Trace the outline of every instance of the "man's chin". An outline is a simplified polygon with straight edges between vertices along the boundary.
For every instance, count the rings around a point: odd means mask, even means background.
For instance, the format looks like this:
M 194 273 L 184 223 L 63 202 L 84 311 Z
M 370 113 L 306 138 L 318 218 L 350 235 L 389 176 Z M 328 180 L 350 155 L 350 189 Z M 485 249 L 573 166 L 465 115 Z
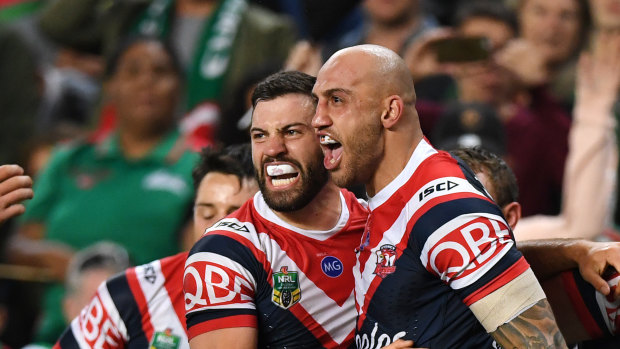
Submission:
M 333 183 L 339 187 L 344 188 L 349 187 L 356 184 L 355 179 L 348 171 L 344 171 L 341 167 L 339 167 L 329 171 L 330 177 Z

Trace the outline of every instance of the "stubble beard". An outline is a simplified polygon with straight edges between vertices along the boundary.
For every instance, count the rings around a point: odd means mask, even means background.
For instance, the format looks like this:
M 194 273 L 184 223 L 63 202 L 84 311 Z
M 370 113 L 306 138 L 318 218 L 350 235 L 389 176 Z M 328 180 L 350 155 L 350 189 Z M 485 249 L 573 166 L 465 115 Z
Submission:
M 258 172 L 257 179 L 259 187 L 265 201 L 269 207 L 275 211 L 282 212 L 291 212 L 300 210 L 309 204 L 324 187 L 328 179 L 328 174 L 321 161 L 311 162 L 307 168 L 302 167 L 300 163 L 288 159 L 282 161 L 287 161 L 296 165 L 299 170 L 299 180 L 296 187 L 285 191 L 275 191 L 268 189 L 266 183 L 267 179 L 264 173 L 264 165 Z

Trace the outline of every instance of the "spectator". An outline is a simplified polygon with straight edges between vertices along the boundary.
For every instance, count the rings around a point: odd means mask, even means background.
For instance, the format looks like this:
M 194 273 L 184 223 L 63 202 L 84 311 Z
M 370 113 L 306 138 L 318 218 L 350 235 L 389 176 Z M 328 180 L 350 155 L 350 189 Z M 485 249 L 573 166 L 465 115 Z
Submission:
M 316 43 L 311 44 L 306 41 L 299 42 L 294 48 L 289 56 L 286 66 L 288 70 L 298 70 L 312 75 L 316 75 L 323 61 L 336 51 L 342 48 L 360 44 L 369 43 L 380 45 L 388 48 L 400 54 L 404 54 L 407 46 L 417 38 L 422 33 L 438 25 L 436 19 L 429 14 L 425 13 L 420 0 L 401 0 L 389 2 L 374 0 L 365 0 L 363 4 L 364 16 L 362 22 L 353 29 L 340 37 L 332 39 L 325 38 L 318 44 L 325 44 L 322 48 Z
M 67 264 L 74 251 L 102 239 L 113 241 L 126 247 L 134 263 L 143 263 L 179 251 L 179 233 L 188 219 L 192 197 L 191 182 L 191 171 L 198 156 L 187 150 L 184 140 L 176 129 L 174 116 L 180 92 L 180 72 L 171 50 L 156 38 L 137 37 L 120 46 L 109 62 L 107 69 L 106 96 L 116 105 L 119 119 L 118 131 L 103 139 L 77 142 L 59 148 L 54 153 L 48 165 L 38 179 L 36 187 L 37 197 L 29 205 L 18 235 L 11 246 L 10 256 L 15 263 L 33 264 L 50 269 L 59 281 L 63 280 Z M 48 314 L 60 313 L 61 284 L 55 284 L 46 293 L 46 304 L 53 304 L 55 308 L 44 311 Z M 54 323 L 57 328 L 42 328 L 38 340 L 50 342 L 56 339 L 62 329 L 62 324 Z
M 131 32 L 158 36 L 171 42 L 180 60 L 186 76 L 185 91 L 185 111 L 191 111 L 183 123 L 183 131 L 196 135 L 197 147 L 214 141 L 214 132 L 219 119 L 220 110 L 229 108 L 227 103 L 236 103 L 232 99 L 233 90 L 247 73 L 272 61 L 282 63 L 295 39 L 295 30 L 291 21 L 242 0 L 212 0 L 206 1 L 172 0 L 116 2 L 111 6 L 104 0 L 62 0 L 54 2 L 42 15 L 41 27 L 52 39 L 61 44 L 85 51 L 107 54 L 119 39 Z
M 65 286 L 66 292 L 63 301 L 63 310 L 64 318 L 67 324 L 75 317 L 79 315 L 81 309 L 88 304 L 100 284 L 113 275 L 118 273 L 130 267 L 130 261 L 128 253 L 123 247 L 113 243 L 105 242 L 99 242 L 77 252 L 70 262 L 68 268 Z
M 590 28 L 590 15 L 587 0 L 519 0 L 517 8 L 519 23 L 520 40 L 514 43 L 511 49 L 521 52 L 518 56 L 522 59 L 513 61 L 515 68 L 522 67 L 520 76 L 525 84 L 531 87 L 543 84 L 548 84 L 555 98 L 559 99 L 567 111 L 572 109 L 572 103 L 575 81 L 575 68 L 578 54 L 587 39 L 588 32 Z M 529 63 L 542 64 L 539 69 L 534 69 Z M 528 70 L 538 72 L 533 76 Z
M 599 237 L 611 222 L 613 188 L 617 175 L 618 155 L 617 142 L 614 131 L 616 122 L 612 112 L 620 84 L 620 35 L 612 33 L 603 33 L 595 39 L 595 50 L 591 53 L 584 53 L 579 63 L 576 90 L 576 102 L 573 114 L 574 121 L 570 131 L 570 150 L 566 163 L 563 188 L 562 210 L 559 216 L 538 216 L 526 217 L 515 231 L 515 239 L 526 240 L 548 238 L 580 238 L 593 239 Z
M 132 268 L 108 280 L 100 286 L 97 294 L 83 311 L 89 313 L 101 314 L 103 320 L 94 325 L 83 317 L 75 317 L 71 325 L 58 341 L 57 345 L 62 348 L 73 348 L 79 343 L 91 347 L 96 347 L 98 342 L 115 343 L 114 348 L 133 347 L 144 347 L 150 342 L 157 348 L 157 341 L 176 340 L 179 348 L 189 348 L 185 326 L 183 289 L 183 266 L 189 253 L 183 252 L 145 265 Z M 213 224 L 239 208 L 257 192 L 258 186 L 255 179 L 249 144 L 226 147 L 222 152 L 206 148 L 193 172 L 196 191 L 192 240 L 192 244 Z M 136 282 L 140 287 L 129 287 Z M 142 304 L 136 311 L 135 304 Z M 153 282 L 145 282 L 141 280 L 152 280 Z
M 496 2 L 478 1 L 465 4 L 457 13 L 457 26 L 454 32 L 433 32 L 426 35 L 413 45 L 406 55 L 408 65 L 414 76 L 422 77 L 440 72 L 450 71 L 455 80 L 458 99 L 463 102 L 485 103 L 493 107 L 503 122 L 506 133 L 506 160 L 515 172 L 520 188 L 524 216 L 536 214 L 557 214 L 559 210 L 564 164 L 568 149 L 567 142 L 570 119 L 561 106 L 552 99 L 547 91 L 541 88 L 528 90 L 516 83 L 518 69 L 514 67 L 524 60 L 522 52 L 511 49 L 515 31 L 515 18 L 507 8 Z M 489 59 L 462 63 L 440 64 L 432 47 L 433 42 L 444 37 L 487 37 L 490 43 Z M 422 128 L 428 134 L 432 134 L 438 116 L 445 107 L 421 99 L 418 103 Z

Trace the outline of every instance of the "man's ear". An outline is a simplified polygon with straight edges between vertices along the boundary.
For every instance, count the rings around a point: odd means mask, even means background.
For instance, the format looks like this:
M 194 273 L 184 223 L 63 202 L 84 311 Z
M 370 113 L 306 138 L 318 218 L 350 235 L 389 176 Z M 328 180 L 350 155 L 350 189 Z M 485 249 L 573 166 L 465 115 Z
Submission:
M 517 202 L 510 202 L 509 204 L 505 205 L 502 209 L 502 211 L 510 227 L 514 230 L 517 224 L 521 217 L 521 205 Z
M 404 105 L 403 101 L 401 97 L 397 95 L 393 95 L 386 98 L 386 108 L 383 113 L 381 117 L 381 122 L 384 128 L 389 129 L 393 127 L 400 119 L 403 113 L 404 109 Z

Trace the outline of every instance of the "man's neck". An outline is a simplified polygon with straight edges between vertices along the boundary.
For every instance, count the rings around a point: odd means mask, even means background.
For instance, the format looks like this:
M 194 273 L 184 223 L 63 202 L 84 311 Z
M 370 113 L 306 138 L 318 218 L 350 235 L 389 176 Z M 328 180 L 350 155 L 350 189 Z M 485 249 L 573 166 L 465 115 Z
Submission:
M 166 134 L 146 135 L 138 135 L 127 132 L 119 132 L 119 141 L 123 154 L 129 159 L 139 159 L 150 153 L 159 143 Z
M 340 189 L 329 181 L 310 203 L 302 209 L 292 212 L 283 212 L 273 211 L 276 215 L 286 222 L 298 228 L 306 230 L 314 230 L 323 231 L 332 229 L 338 222 L 342 211 L 342 207 L 340 199 Z
M 370 181 L 366 185 L 367 194 L 371 197 L 373 197 L 390 183 L 403 171 L 416 148 L 423 138 L 423 135 L 418 124 L 417 128 L 408 128 L 409 132 L 402 129 L 386 136 L 384 152 L 384 156 L 380 161 L 374 174 Z

